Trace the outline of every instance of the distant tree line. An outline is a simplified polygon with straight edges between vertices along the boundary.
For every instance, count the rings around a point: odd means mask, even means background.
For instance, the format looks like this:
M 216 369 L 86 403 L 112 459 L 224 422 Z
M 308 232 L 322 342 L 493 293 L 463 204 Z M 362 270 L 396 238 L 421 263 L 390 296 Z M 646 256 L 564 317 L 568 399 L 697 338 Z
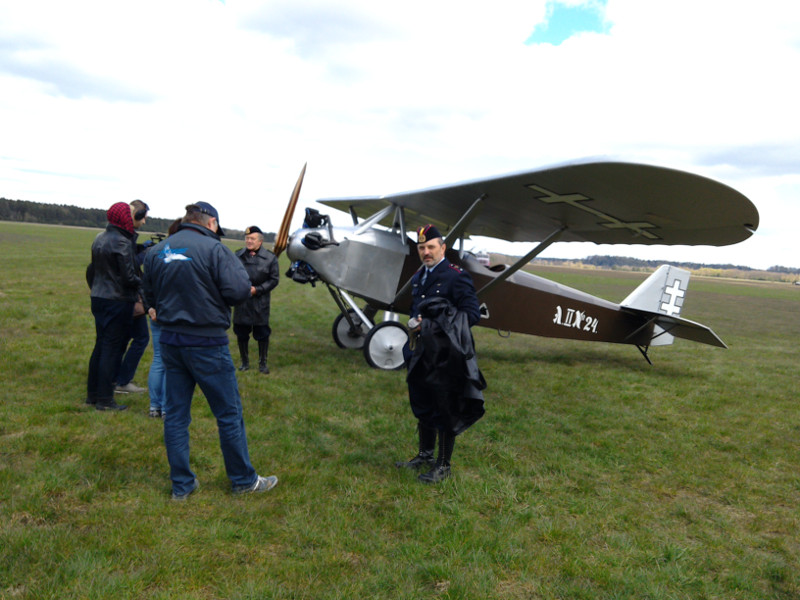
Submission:
M 84 208 L 75 206 L 50 204 L 29 201 L 0 198 L 0 221 L 10 221 L 99 228 L 103 228 L 107 225 L 106 210 L 102 209 Z M 145 227 L 148 232 L 161 233 L 166 233 L 173 220 L 167 219 L 148 217 Z M 244 237 L 244 232 L 226 227 L 225 231 L 228 238 L 240 238 Z M 265 233 L 264 238 L 266 242 L 270 243 L 274 242 L 275 233 Z
M 621 266 L 638 267 L 645 267 L 653 270 L 665 262 L 662 260 L 645 260 L 628 257 L 604 256 L 600 256 L 594 255 L 582 260 L 583 263 L 605 268 L 613 268 Z M 752 271 L 756 269 L 745 266 L 729 264 L 709 264 L 690 262 L 681 262 L 679 263 L 669 263 L 691 270 L 697 270 L 704 269 Z M 800 274 L 800 269 L 796 269 L 780 266 L 773 266 L 767 269 L 768 272 Z
M 637 259 L 630 257 L 606 256 L 593 255 L 582 260 L 583 263 L 604 268 L 612 268 L 621 266 L 653 268 L 654 269 L 661 265 L 665 261 Z M 686 268 L 690 270 L 697 270 L 703 267 L 722 270 L 735 269 L 747 271 L 748 270 L 753 270 L 749 267 L 730 264 L 706 264 L 690 262 L 676 263 L 669 262 L 676 266 Z
M 679 262 L 659 260 L 649 260 L 618 256 L 604 256 L 594 255 L 578 260 L 582 264 L 604 269 L 625 269 L 651 271 L 666 263 L 692 271 L 710 270 L 723 271 L 734 271 L 751 272 L 757 270 L 750 267 L 730 264 L 707 264 L 691 262 Z M 800 275 L 800 269 L 778 266 L 771 266 L 766 272 Z M 537 258 L 536 262 L 548 262 L 555 263 L 572 262 L 567 259 L 559 259 Z

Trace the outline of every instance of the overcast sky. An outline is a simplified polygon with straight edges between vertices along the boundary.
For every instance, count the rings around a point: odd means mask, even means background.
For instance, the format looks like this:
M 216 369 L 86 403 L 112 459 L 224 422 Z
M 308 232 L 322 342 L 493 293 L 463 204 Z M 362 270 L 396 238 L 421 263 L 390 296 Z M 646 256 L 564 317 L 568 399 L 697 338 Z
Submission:
M 800 123 L 798 93 L 800 66 L 800 4 L 795 0 L 732 2 L 725 0 L 626 0 L 550 2 L 543 0 L 406 0 L 402 3 L 367 0 L 139 0 L 127 3 L 104 0 L 0 0 L 0 197 L 99 208 L 140 197 L 151 206 L 151 216 L 174 219 L 190 201 L 207 200 L 219 209 L 223 226 L 241 229 L 253 224 L 275 232 L 302 164 L 309 162 L 300 205 L 314 207 L 316 198 L 394 193 L 598 156 L 683 169 L 719 180 L 746 194 L 760 210 L 761 224 L 753 238 L 734 246 L 682 248 L 555 243 L 543 256 L 568 257 L 608 254 L 680 261 L 800 267 Z M 348 215 L 333 212 L 335 223 L 350 224 Z

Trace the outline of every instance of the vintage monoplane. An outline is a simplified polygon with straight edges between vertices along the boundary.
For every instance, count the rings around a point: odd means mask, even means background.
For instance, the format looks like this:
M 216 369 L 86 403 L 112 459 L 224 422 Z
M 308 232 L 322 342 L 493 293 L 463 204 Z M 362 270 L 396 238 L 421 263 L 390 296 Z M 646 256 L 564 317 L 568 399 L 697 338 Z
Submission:
M 402 348 L 409 336 L 399 314 L 408 314 L 410 306 L 410 279 L 420 266 L 416 244 L 406 233 L 422 224 L 433 223 L 446 235 L 447 259 L 471 273 L 481 303 L 482 317 L 480 325 L 502 331 L 579 340 L 632 344 L 649 360 L 649 347 L 669 344 L 677 337 L 725 348 L 723 341 L 708 327 L 680 317 L 690 272 L 664 264 L 618 305 L 521 270 L 554 241 L 578 241 L 602 244 L 729 245 L 749 238 L 758 226 L 758 210 L 744 195 L 722 183 L 690 173 L 654 166 L 620 162 L 586 161 L 385 196 L 321 199 L 320 204 L 349 212 L 354 225 L 335 228 L 328 216 L 308 208 L 303 228 L 288 235 L 305 172 L 303 166 L 275 242 L 275 254 L 288 250 L 294 280 L 325 283 L 340 311 L 333 324 L 333 340 L 342 348 L 362 349 L 370 366 L 393 370 L 403 365 Z M 511 265 L 499 264 L 488 267 L 464 249 L 465 239 L 475 234 L 510 241 L 539 242 L 536 247 Z M 375 319 L 382 309 L 383 319 Z

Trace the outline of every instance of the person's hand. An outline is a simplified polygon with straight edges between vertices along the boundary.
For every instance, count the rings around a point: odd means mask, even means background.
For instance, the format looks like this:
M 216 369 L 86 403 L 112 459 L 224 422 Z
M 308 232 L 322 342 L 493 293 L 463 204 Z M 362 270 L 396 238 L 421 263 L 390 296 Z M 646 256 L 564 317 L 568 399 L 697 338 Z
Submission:
M 157 321 L 157 317 L 155 308 L 152 307 L 148 309 L 148 314 L 153 321 Z
M 255 296 L 256 294 L 256 288 L 253 286 L 251 286 L 250 291 L 251 296 Z

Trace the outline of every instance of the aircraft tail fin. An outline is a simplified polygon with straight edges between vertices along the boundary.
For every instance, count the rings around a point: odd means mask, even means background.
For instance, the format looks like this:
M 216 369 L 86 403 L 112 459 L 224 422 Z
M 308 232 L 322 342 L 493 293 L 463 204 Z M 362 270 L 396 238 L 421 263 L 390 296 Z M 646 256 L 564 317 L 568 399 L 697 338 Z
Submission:
M 650 311 L 676 317 L 680 315 L 689 281 L 691 275 L 689 271 L 668 265 L 662 265 L 620 303 L 622 307 Z
M 727 347 L 711 329 L 701 324 L 680 318 L 680 313 L 683 306 L 690 277 L 689 271 L 668 265 L 662 265 L 619 304 L 622 308 L 646 314 L 654 320 L 654 329 L 650 345 L 655 346 L 672 344 L 675 336 L 720 347 Z

